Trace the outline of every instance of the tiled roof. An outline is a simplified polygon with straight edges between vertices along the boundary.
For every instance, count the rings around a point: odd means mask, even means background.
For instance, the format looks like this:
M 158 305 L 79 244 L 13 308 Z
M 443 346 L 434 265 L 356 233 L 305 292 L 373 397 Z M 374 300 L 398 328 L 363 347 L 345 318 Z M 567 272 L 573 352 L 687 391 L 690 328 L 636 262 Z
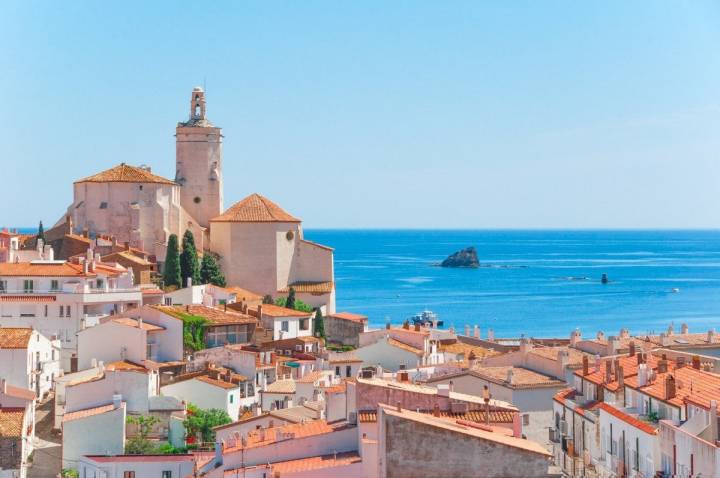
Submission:
M 497 366 L 495 367 L 478 367 L 470 371 L 475 375 L 489 381 L 513 388 L 561 387 L 565 382 L 554 378 L 522 367 L 504 366 Z M 512 370 L 512 383 L 508 382 L 508 373 Z
M 327 393 L 344 393 L 346 390 L 346 381 L 345 383 L 344 381 L 339 384 L 333 385 L 334 386 L 325 387 L 323 390 Z
M 320 380 L 324 377 L 332 374 L 332 372 L 328 371 L 317 370 L 308 373 L 303 376 L 296 381 L 299 383 L 313 383 Z
M 0 408 L 0 438 L 20 438 L 23 434 L 23 422 L 25 410 L 24 408 L 7 407 L 5 408 Z
M 0 297 L 0 302 L 15 302 L 38 303 L 47 303 L 56 301 L 56 296 L 50 295 L 36 295 L 32 294 L 22 295 L 10 295 L 2 294 Z
M 14 328 L 0 327 L 0 349 L 23 349 L 27 348 L 28 344 L 34 330 L 30 328 Z
M 393 346 L 418 355 L 422 355 L 423 351 L 420 349 L 404 343 L 390 337 L 388 336 L 387 343 Z
M 658 433 L 658 428 L 649 423 L 641 420 L 618 409 L 604 402 L 597 403 L 597 408 L 604 411 L 638 429 L 648 434 L 654 435 Z
M 295 282 L 280 290 L 277 292 L 284 293 L 288 293 L 291 286 L 297 293 L 313 293 L 318 294 L 329 293 L 334 290 L 334 284 L 331 280 L 326 282 Z
M 312 409 L 303 405 L 286 408 L 278 409 L 270 412 L 269 415 L 289 423 L 300 423 L 320 418 L 319 417 L 319 413 Z
M 676 407 L 683 407 L 684 399 L 695 395 L 699 399 L 706 398 L 708 405 L 710 400 L 720 400 L 720 375 L 696 369 L 689 366 L 678 368 L 668 368 L 669 372 L 661 373 L 656 373 L 654 381 L 640 388 L 637 376 L 630 377 L 625 380 L 625 385 L 655 399 L 672 405 Z M 675 397 L 666 399 L 665 388 L 666 379 L 671 375 L 675 380 Z
M 311 317 L 313 312 L 305 312 L 287 308 L 279 306 L 272 304 L 264 304 L 261 306 L 262 310 L 262 315 L 276 318 L 287 317 Z
M 276 430 L 280 432 L 281 436 L 291 436 L 296 439 L 332 433 L 337 428 L 330 425 L 324 420 L 317 420 L 308 422 L 295 424 L 291 424 L 280 427 L 270 428 L 263 430 L 263 437 L 256 430 L 248 433 L 247 438 L 247 445 L 243 447 L 240 443 L 234 447 L 226 448 L 224 453 L 231 453 L 242 450 L 243 448 L 251 448 L 273 444 L 277 441 L 277 435 Z
M 160 289 L 156 288 L 146 288 L 141 290 L 142 295 L 160 295 L 165 294 L 163 293 L 165 292 Z
M 95 183 L 112 182 L 146 183 L 175 184 L 175 182 L 154 174 L 144 169 L 122 163 L 119 165 L 91 176 L 75 181 L 75 183 L 93 182 Z
M 568 365 L 573 366 L 582 365 L 582 357 L 586 354 L 576 349 L 568 347 L 534 347 L 529 353 L 536 356 L 550 360 L 556 361 L 560 352 L 565 351 L 568 353 Z
M 92 273 L 84 274 L 82 265 L 66 263 L 37 263 L 21 262 L 19 263 L 0 263 L 0 276 L 33 277 L 75 277 L 96 276 Z
M 146 373 L 149 371 L 141 365 L 125 360 L 123 361 L 118 361 L 112 362 L 106 365 L 105 368 L 106 371 L 128 371 Z
M 6 391 L 5 395 L 17 398 L 28 400 L 35 400 L 36 396 L 35 392 L 31 390 L 6 384 Z
M 63 423 L 98 415 L 109 412 L 114 410 L 115 408 L 113 404 L 112 404 L 76 411 L 74 412 L 66 413 L 63 417 Z
M 257 193 L 254 193 L 235 204 L 228 209 L 222 214 L 212 219 L 211 222 L 280 222 L 299 223 L 300 220 L 292 216 L 275 203 Z
M 291 394 L 295 393 L 296 389 L 296 385 L 294 380 L 290 379 L 286 379 L 282 380 L 278 380 L 267 386 L 265 388 L 261 393 L 270 393 Z
M 103 256 L 102 259 L 105 262 L 116 262 L 120 258 L 136 264 L 142 266 L 151 266 L 154 264 L 134 254 L 129 251 L 120 251 Z
M 329 361 L 330 364 L 342 364 L 357 363 L 361 363 L 364 361 L 363 360 L 357 357 L 351 356 L 352 357 L 347 357 L 331 359 Z
M 112 456 L 104 455 L 85 455 L 85 457 L 95 462 L 102 463 L 134 463 L 157 462 L 177 462 L 194 461 L 194 455 L 190 454 L 163 454 L 161 455 L 116 455 Z
M 214 379 L 207 376 L 199 376 L 194 379 L 205 383 L 220 388 L 228 390 L 238 388 L 238 385 L 236 384 Z
M 113 322 L 122 325 L 130 327 L 138 328 L 139 322 L 138 320 L 130 318 L 119 318 L 111 320 Z M 148 331 L 156 331 L 165 330 L 163 327 L 148 323 L 143 321 L 142 324 L 142 329 Z
M 365 323 L 368 321 L 368 317 L 364 315 L 347 312 L 337 312 L 339 313 L 330 314 L 329 316 L 336 319 L 345 320 L 360 323 Z
M 253 324 L 257 323 L 257 319 L 248 315 L 233 311 L 227 311 L 217 308 L 209 307 L 202 305 L 171 306 L 157 305 L 152 305 L 152 307 L 166 314 L 181 320 L 188 315 L 200 316 L 205 318 L 209 321 L 210 325 L 224 325 L 247 324 Z
M 286 473 L 293 473 L 323 469 L 349 465 L 355 463 L 360 463 L 363 459 L 355 452 L 345 452 L 331 455 L 319 456 L 305 458 L 294 460 L 272 463 L 272 469 L 273 473 L 279 473 L 281 477 Z
M 474 353 L 475 357 L 479 359 L 485 357 L 498 354 L 499 353 L 480 346 L 476 346 L 458 341 L 451 344 L 440 344 L 439 349 L 440 351 L 459 355 L 462 354 L 464 359 L 468 360 L 471 352 Z
M 638 369 L 637 356 L 626 356 L 622 357 L 618 357 L 614 359 L 610 358 L 601 359 L 598 370 L 596 372 L 594 360 L 589 362 L 589 375 L 582 375 L 582 369 L 574 371 L 574 375 L 578 376 L 596 385 L 601 385 L 613 392 L 617 391 L 619 386 L 617 379 L 613 374 L 613 380 L 605 382 L 605 361 L 618 359 L 620 365 L 623 369 L 624 381 L 626 385 L 629 379 L 636 374 Z M 657 368 L 657 358 L 651 354 L 647 354 L 647 363 L 650 368 Z

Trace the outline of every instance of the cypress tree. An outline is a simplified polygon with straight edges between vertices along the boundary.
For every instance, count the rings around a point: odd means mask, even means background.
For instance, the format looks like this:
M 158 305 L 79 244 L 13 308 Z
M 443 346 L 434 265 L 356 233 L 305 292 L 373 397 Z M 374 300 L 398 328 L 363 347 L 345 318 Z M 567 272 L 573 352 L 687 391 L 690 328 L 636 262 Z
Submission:
M 316 309 L 314 324 L 314 333 L 315 337 L 325 338 L 324 321 L 320 308 Z
M 182 286 L 186 286 L 188 277 L 192 279 L 192 284 L 197 285 L 201 283 L 200 268 L 193 234 L 190 230 L 186 230 L 182 243 L 182 252 L 180 256 L 180 262 L 182 281 Z
M 274 304 L 275 302 L 270 294 L 266 294 L 263 298 L 262 304 Z
M 181 274 L 179 250 L 178 239 L 177 235 L 171 234 L 169 237 L 163 275 L 164 284 L 165 288 L 174 286 L 177 287 L 181 287 Z
M 287 299 L 285 305 L 286 308 L 291 309 L 295 309 L 296 301 L 295 294 L 295 290 L 292 286 L 291 288 L 290 286 Z
M 224 287 L 226 286 L 226 280 L 214 256 L 210 252 L 206 252 L 203 257 L 200 269 L 200 279 L 203 284 L 213 284 L 217 286 Z
M 36 236 L 36 238 L 37 240 L 42 239 L 44 244 L 46 244 L 46 240 L 45 236 L 44 229 L 42 221 L 39 222 L 38 232 Z

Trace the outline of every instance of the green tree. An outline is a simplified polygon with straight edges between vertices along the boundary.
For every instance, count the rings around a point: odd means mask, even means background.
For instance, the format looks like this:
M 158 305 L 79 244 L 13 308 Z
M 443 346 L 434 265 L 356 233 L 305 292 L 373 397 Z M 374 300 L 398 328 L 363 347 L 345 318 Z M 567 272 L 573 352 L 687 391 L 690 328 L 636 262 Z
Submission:
M 181 272 L 179 252 L 178 241 L 178 236 L 172 233 L 169 237 L 163 275 L 164 283 L 165 287 L 182 287 L 181 280 Z
M 43 243 L 46 243 L 46 241 L 44 229 L 42 221 L 40 221 L 39 224 L 38 231 L 36 237 L 37 240 L 42 239 Z
M 64 468 L 66 469 L 62 469 L 61 474 L 62 478 L 79 478 L 79 471 L 74 469 L 68 468 Z
M 205 349 L 205 332 L 209 322 L 207 318 L 200 316 L 182 313 L 184 314 L 180 314 L 183 322 L 183 340 L 185 348 L 193 352 Z
M 203 256 L 200 271 L 201 284 L 213 284 L 220 287 L 226 287 L 226 280 L 218 264 L 216 259 L 212 253 L 206 252 Z
M 315 312 L 314 329 L 314 333 L 315 337 L 325 338 L 324 321 L 320 308 L 317 308 Z
M 291 309 L 295 309 L 296 303 L 296 293 L 294 288 L 290 286 L 288 295 L 286 300 L 285 307 Z
M 135 424 L 138 428 L 138 434 L 135 436 L 128 439 L 125 445 L 125 453 L 141 455 L 154 453 L 157 449 L 156 445 L 148 439 L 149 434 L 153 426 L 159 422 L 159 418 L 152 416 L 147 416 L 140 415 L 136 416 L 128 416 L 125 421 L 129 424 Z
M 313 308 L 309 305 L 300 299 L 296 299 L 294 305 L 294 310 L 306 312 L 313 312 Z M 280 297 L 275 300 L 275 305 L 288 308 L 287 303 L 287 297 Z
M 186 430 L 187 435 L 200 438 L 202 442 L 214 442 L 215 438 L 215 432 L 212 428 L 232 422 L 231 418 L 225 410 L 215 409 L 201 409 L 193 404 L 188 404 L 187 408 L 188 412 L 188 417 L 184 420 L 183 424 Z
M 200 270 L 199 262 L 193 234 L 190 230 L 186 230 L 182 242 L 182 252 L 180 256 L 180 265 L 181 269 L 182 285 L 186 286 L 188 278 L 192 278 L 192 284 L 197 285 L 201 283 Z
M 274 304 L 275 302 L 270 294 L 266 294 L 263 298 L 262 303 L 265 304 Z

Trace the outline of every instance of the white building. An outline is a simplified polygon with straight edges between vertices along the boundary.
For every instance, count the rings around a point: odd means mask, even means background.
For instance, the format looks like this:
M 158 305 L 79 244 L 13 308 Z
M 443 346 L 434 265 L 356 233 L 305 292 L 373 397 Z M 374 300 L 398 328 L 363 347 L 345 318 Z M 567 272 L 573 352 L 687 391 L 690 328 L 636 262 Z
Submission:
M 66 414 L 62 421 L 62 468 L 78 469 L 78 465 L 82 456 L 99 454 L 106 455 L 120 455 L 124 453 L 124 449 L 126 437 L 125 429 L 126 423 L 126 410 L 125 403 L 120 401 L 119 397 L 115 401 L 107 405 L 98 406 L 79 410 Z
M 267 330 L 272 331 L 273 336 L 273 340 L 281 340 L 302 337 L 307 337 L 312 336 L 313 330 L 313 313 L 305 312 L 269 304 L 264 304 L 258 307 L 258 312 L 262 326 Z
M 195 460 L 192 454 L 184 455 L 117 455 L 113 456 L 101 455 L 81 456 L 78 468 L 81 477 L 126 478 L 132 477 L 137 478 L 185 478 L 193 475 Z
M 6 380 L 8 384 L 23 388 L 33 390 L 39 398 L 44 396 L 54 387 L 54 378 L 60 374 L 60 345 L 58 340 L 52 341 L 37 331 L 30 328 L 13 328 L 1 327 L 0 332 L 0 378 Z
M 132 274 L 121 265 L 100 263 L 89 249 L 86 259 L 79 263 L 56 261 L 35 261 L 28 263 L 0 263 L 0 327 L 32 327 L 48 337 L 57 337 L 62 343 L 62 368 L 67 371 L 71 370 L 71 356 L 77 351 L 76 333 L 84 328 L 97 324 L 100 318 L 123 312 L 142 303 L 142 295 L 139 287 L 134 286 Z
M 235 383 L 202 375 L 186 380 L 180 380 L 166 385 L 161 388 L 161 394 L 168 396 L 173 396 L 186 402 L 191 403 L 202 409 L 216 409 L 225 410 L 234 422 L 239 419 L 241 410 L 255 403 L 255 397 L 247 395 L 247 385 L 243 383 Z

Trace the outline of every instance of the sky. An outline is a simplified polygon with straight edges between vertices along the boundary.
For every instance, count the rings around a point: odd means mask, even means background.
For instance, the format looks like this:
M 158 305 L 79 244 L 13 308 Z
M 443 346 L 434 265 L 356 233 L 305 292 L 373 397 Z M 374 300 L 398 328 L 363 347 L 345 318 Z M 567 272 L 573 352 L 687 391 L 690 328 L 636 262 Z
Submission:
M 303 219 L 305 228 L 717 228 L 720 224 L 719 192 L 720 170 L 720 2 L 565 1 L 419 1 L 45 2 L 3 1 L 0 50 L 0 161 L 3 183 L 0 193 L 0 226 L 31 226 L 56 223 L 72 201 L 72 182 L 123 162 L 150 165 L 155 173 L 174 178 L 174 127 L 188 118 L 190 92 L 195 85 L 206 85 L 209 119 L 224 130 L 225 207 L 257 191 Z

